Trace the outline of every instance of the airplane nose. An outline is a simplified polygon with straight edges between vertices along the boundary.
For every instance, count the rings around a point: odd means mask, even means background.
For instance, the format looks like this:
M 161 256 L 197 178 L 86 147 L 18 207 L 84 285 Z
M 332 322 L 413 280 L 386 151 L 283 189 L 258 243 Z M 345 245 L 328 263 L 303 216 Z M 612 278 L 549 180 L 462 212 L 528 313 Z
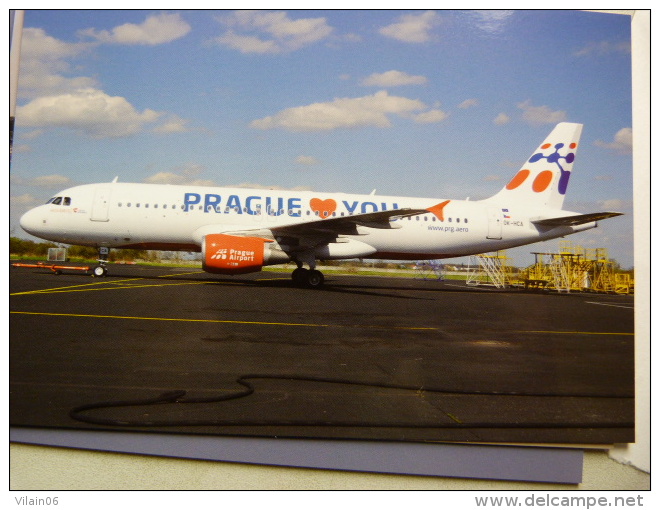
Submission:
M 38 209 L 31 209 L 21 216 L 19 223 L 22 229 L 27 233 L 35 235 L 39 233 L 44 224 L 45 219 L 41 213 Z

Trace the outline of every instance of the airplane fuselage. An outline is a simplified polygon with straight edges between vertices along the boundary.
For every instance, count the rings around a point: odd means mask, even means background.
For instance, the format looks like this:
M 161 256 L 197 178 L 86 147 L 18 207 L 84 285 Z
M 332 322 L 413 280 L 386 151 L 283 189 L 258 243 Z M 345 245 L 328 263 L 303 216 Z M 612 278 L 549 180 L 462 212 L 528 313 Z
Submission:
M 407 209 L 427 209 L 437 203 L 445 203 L 441 211 L 399 218 L 392 221 L 392 228 L 374 228 L 359 226 L 357 235 L 343 235 L 345 239 L 367 244 L 376 250 L 372 253 L 356 253 L 355 257 L 397 259 L 446 258 L 493 251 L 559 237 L 596 226 L 593 222 L 577 226 L 539 227 L 529 221 L 542 215 L 537 207 L 533 210 L 511 203 L 388 196 L 233 188 L 223 188 L 125 183 L 109 183 L 78 186 L 59 192 L 57 203 L 50 202 L 28 212 L 21 220 L 24 229 L 36 236 L 56 242 L 99 247 L 197 251 L 201 249 L 201 231 L 239 232 L 341 217 L 384 211 Z M 577 213 L 548 209 L 543 216 L 566 216 Z M 351 257 L 346 251 L 340 258 Z
M 614 212 L 579 214 L 562 209 L 582 128 L 581 124 L 559 123 L 500 192 L 487 199 L 478 201 L 353 194 L 254 189 L 123 183 L 89 184 L 64 190 L 44 204 L 29 211 L 21 218 L 22 229 L 38 237 L 64 243 L 93 246 L 101 248 L 135 248 L 161 250 L 202 251 L 202 268 L 211 273 L 238 274 L 260 270 L 263 266 L 292 261 L 298 266 L 292 275 L 294 282 L 315 287 L 323 283 L 323 275 L 315 268 L 317 260 L 363 258 L 412 260 L 448 258 L 490 252 L 560 237 L 595 227 L 598 220 L 620 215 Z M 100 267 L 94 268 L 95 275 L 102 276 L 106 273 L 103 256 Z

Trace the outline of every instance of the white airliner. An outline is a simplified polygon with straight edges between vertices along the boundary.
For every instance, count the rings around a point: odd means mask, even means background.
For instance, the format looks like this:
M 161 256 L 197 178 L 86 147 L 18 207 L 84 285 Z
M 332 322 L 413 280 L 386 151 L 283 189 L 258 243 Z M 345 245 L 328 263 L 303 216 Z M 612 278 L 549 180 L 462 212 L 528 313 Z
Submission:
M 488 199 L 476 201 L 330 193 L 129 183 L 116 182 L 82 185 L 67 189 L 22 216 L 19 222 L 25 231 L 37 237 L 63 243 L 99 247 L 100 264 L 94 268 L 94 276 L 105 276 L 108 248 L 201 251 L 204 270 L 212 273 L 237 274 L 258 271 L 264 266 L 292 261 L 297 265 L 291 276 L 297 284 L 316 287 L 323 283 L 323 274 L 315 268 L 317 260 L 364 258 L 408 260 L 448 258 L 490 252 L 556 238 L 597 227 L 596 221 L 621 214 L 616 212 L 581 214 L 562 209 L 582 128 L 581 124 L 559 123 L 503 189 Z

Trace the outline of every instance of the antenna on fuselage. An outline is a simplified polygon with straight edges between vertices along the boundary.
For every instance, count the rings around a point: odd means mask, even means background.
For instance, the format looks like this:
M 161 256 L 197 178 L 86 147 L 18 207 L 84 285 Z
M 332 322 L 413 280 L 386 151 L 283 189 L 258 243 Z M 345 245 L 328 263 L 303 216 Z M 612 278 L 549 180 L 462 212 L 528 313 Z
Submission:
M 110 182 L 115 183 L 119 182 L 118 181 L 118 176 L 117 176 Z

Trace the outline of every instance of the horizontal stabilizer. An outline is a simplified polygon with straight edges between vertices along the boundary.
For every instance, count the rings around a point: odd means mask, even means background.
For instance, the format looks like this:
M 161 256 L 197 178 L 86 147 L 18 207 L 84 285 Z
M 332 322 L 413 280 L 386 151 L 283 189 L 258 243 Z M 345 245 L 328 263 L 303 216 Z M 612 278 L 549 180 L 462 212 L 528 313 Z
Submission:
M 600 212 L 598 213 L 592 213 L 543 219 L 539 220 L 532 220 L 533 224 L 541 226 L 574 226 L 596 221 L 624 214 L 617 212 Z

